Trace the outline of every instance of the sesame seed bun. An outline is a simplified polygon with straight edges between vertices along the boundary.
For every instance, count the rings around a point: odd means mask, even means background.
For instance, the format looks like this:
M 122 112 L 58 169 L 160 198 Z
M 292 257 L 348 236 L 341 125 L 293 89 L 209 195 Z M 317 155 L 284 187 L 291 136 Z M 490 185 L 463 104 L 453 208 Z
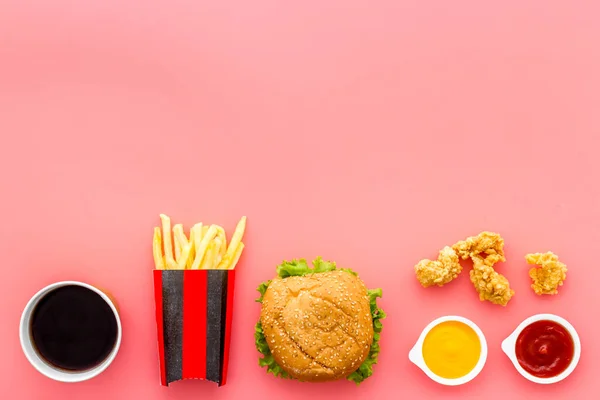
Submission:
M 272 280 L 263 297 L 260 320 L 268 346 L 276 362 L 292 377 L 299 380 L 317 382 L 337 380 L 346 377 L 357 369 L 367 358 L 373 339 L 373 325 L 367 288 L 357 276 L 342 270 L 282 278 Z

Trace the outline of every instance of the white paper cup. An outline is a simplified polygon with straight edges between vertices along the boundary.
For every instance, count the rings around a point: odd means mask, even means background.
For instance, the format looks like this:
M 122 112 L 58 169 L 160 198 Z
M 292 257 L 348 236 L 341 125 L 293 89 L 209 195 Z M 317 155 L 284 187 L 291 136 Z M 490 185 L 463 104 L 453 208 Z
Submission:
M 118 311 L 116 306 L 109 296 L 94 286 L 85 283 L 74 281 L 62 281 L 50 285 L 42 289 L 33 296 L 27 304 L 22 314 L 20 322 L 19 335 L 22 348 L 25 355 L 34 368 L 47 377 L 57 381 L 72 383 L 88 380 L 100 374 L 112 363 L 116 356 L 120 346 L 122 335 L 122 329 Z M 50 292 L 63 286 L 80 286 L 86 288 L 95 292 L 109 305 L 113 312 L 117 323 L 117 339 L 112 350 L 106 359 L 98 365 L 90 369 L 82 371 L 69 371 L 53 366 L 43 359 L 38 353 L 33 342 L 31 335 L 31 318 L 34 310 L 41 299 Z
M 503 351 L 511 361 L 516 369 L 522 376 L 530 381 L 540 384 L 553 384 L 561 381 L 570 375 L 575 369 L 579 361 L 581 353 L 581 342 L 576 330 L 570 323 L 563 318 L 553 314 L 536 314 L 526 319 L 502 342 L 501 347 Z M 565 328 L 571 336 L 574 346 L 574 351 L 573 358 L 566 370 L 556 376 L 545 378 L 536 377 L 525 370 L 520 364 L 516 355 L 516 342 L 519 336 L 524 329 L 533 323 L 539 321 L 551 321 L 557 323 Z
M 482 370 L 486 362 L 488 350 L 486 340 L 484 334 L 478 326 L 470 320 L 460 316 L 444 316 L 433 321 L 424 328 L 416 343 L 409 353 L 409 360 L 422 370 L 430 379 L 440 384 L 448 386 L 456 386 L 466 384 L 475 378 Z M 480 342 L 481 348 L 480 356 L 478 361 L 474 368 L 467 375 L 457 378 L 451 379 L 440 377 L 430 370 L 424 360 L 422 350 L 424 341 L 426 336 L 433 328 L 442 323 L 448 321 L 461 322 L 473 329 L 477 335 Z

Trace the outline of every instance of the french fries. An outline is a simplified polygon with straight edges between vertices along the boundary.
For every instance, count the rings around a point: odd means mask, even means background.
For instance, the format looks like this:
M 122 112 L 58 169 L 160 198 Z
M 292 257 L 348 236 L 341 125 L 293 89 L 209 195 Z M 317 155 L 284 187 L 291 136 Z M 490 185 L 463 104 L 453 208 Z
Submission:
M 160 213 L 161 227 L 154 227 L 153 246 L 153 255 L 156 269 L 163 270 L 196 270 L 200 269 L 209 270 L 213 269 L 230 270 L 236 267 L 244 248 L 243 237 L 246 226 L 246 216 L 241 217 L 228 245 L 225 231 L 221 226 L 198 223 L 191 227 L 188 239 L 181 224 L 177 224 L 172 227 L 170 217 Z
M 164 256 L 166 269 L 176 269 L 176 265 L 175 261 L 173 257 L 173 252 L 171 232 L 171 222 L 169 217 L 163 214 L 160 215 L 163 232 Z
M 166 269 L 165 260 L 163 255 L 161 229 L 157 227 L 154 229 L 153 246 L 153 255 L 156 269 Z

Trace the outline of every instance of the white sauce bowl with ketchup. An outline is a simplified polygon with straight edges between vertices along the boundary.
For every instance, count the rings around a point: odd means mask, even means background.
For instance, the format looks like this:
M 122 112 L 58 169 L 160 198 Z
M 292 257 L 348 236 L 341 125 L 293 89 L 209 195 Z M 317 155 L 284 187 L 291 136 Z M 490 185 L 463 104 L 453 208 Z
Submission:
M 538 314 L 525 319 L 502 343 L 501 348 L 511 361 L 518 372 L 527 379 L 538 384 L 552 384 L 561 381 L 571 374 L 579 362 L 581 351 L 581 343 L 575 328 L 566 320 L 556 315 L 550 314 Z

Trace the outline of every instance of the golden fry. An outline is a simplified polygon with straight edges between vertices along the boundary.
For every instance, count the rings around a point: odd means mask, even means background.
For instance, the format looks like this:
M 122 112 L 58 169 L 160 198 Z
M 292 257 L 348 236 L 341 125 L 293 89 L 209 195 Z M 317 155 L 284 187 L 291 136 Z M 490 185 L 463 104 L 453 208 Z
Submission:
M 186 235 L 182 224 L 176 224 L 171 228 L 171 219 L 167 216 L 160 213 L 161 227 L 154 228 L 153 245 L 153 255 L 156 269 L 182 270 L 189 269 L 233 269 L 239 260 L 244 245 L 241 241 L 245 228 L 246 216 L 240 220 L 232 237 L 232 243 L 228 245 L 225 231 L 221 226 L 213 224 L 209 226 L 198 223 L 190 228 L 189 239 Z
M 226 252 L 225 257 L 229 259 L 233 259 L 236 251 L 241 241 L 245 231 L 246 223 L 246 218 L 244 215 L 240 220 L 237 225 Z
M 153 255 L 156 269 L 160 269 L 161 270 L 165 269 L 165 261 L 162 254 L 162 243 L 161 232 L 160 228 L 156 227 L 154 228 L 153 247 Z
M 200 249 L 203 237 L 203 233 L 204 227 L 202 223 L 199 223 L 194 225 L 192 229 L 194 232 L 194 238 L 193 242 L 194 252 L 194 257 L 189 268 L 190 269 L 200 269 L 200 264 L 202 260 L 203 254 L 200 254 Z
M 191 248 L 193 244 L 189 242 L 184 232 L 182 224 L 178 224 L 173 227 L 175 247 L 177 249 L 179 246 L 179 256 L 176 250 L 176 257 L 177 269 L 185 269 L 188 262 L 189 257 Z
M 219 240 L 220 241 L 220 245 L 218 247 L 219 261 L 223 258 L 226 253 L 227 247 L 227 241 L 225 231 L 221 226 L 217 226 L 217 236 L 216 236 Z
M 175 262 L 179 263 L 181 256 L 182 249 L 187 241 L 187 239 L 184 232 L 183 233 L 183 228 L 182 224 L 177 224 L 173 226 L 173 236 L 175 255 Z M 183 235 L 183 240 L 182 238 Z
M 189 241 L 188 243 L 190 248 L 185 268 L 187 269 L 191 269 L 191 267 L 195 258 L 195 231 L 193 226 L 190 230 Z
M 207 232 L 202 238 L 199 245 L 196 249 L 196 257 L 191 269 L 204 269 L 202 266 L 206 265 L 203 260 L 205 258 L 208 251 L 208 247 L 212 242 L 217 233 L 217 229 L 215 225 L 211 225 L 211 226 L 207 228 Z
M 226 268 L 231 270 L 235 268 L 240 258 L 242 253 L 245 246 L 243 242 L 240 242 L 236 251 L 234 257 L 232 261 Z
M 194 232 L 194 241 L 193 239 L 194 247 L 194 258 L 191 264 L 190 269 L 198 269 L 201 261 L 202 255 L 199 254 L 199 250 L 203 236 L 203 227 L 204 229 L 202 222 L 194 225 L 192 229 Z
M 218 269 L 218 267 L 221 261 L 222 257 L 221 253 L 225 253 L 221 251 L 224 247 L 224 245 L 221 239 L 217 236 L 214 240 L 214 254 L 215 254 L 212 265 L 208 268 L 213 269 Z
M 187 265 L 191 250 L 192 244 L 188 240 L 184 232 L 183 227 L 180 223 L 174 226 L 174 231 L 175 243 L 180 247 L 180 253 L 179 257 L 176 257 L 177 267 L 179 269 L 185 269 Z
M 168 269 L 176 269 L 176 264 L 173 255 L 172 241 L 171 232 L 171 222 L 169 217 L 161 213 L 160 217 L 162 222 L 163 236 L 163 241 L 165 257 L 166 267 Z
M 216 268 L 222 270 L 229 269 L 228 267 L 230 264 L 232 259 L 226 253 L 225 256 L 222 257 L 219 263 Z
M 191 244 L 187 243 L 183 247 L 180 259 L 177 264 L 177 269 L 182 270 L 186 268 L 188 261 L 191 248 Z
M 214 241 L 211 241 L 208 245 L 202 262 L 201 265 L 200 269 L 212 269 L 213 264 L 214 266 L 214 261 L 216 253 L 216 246 Z

